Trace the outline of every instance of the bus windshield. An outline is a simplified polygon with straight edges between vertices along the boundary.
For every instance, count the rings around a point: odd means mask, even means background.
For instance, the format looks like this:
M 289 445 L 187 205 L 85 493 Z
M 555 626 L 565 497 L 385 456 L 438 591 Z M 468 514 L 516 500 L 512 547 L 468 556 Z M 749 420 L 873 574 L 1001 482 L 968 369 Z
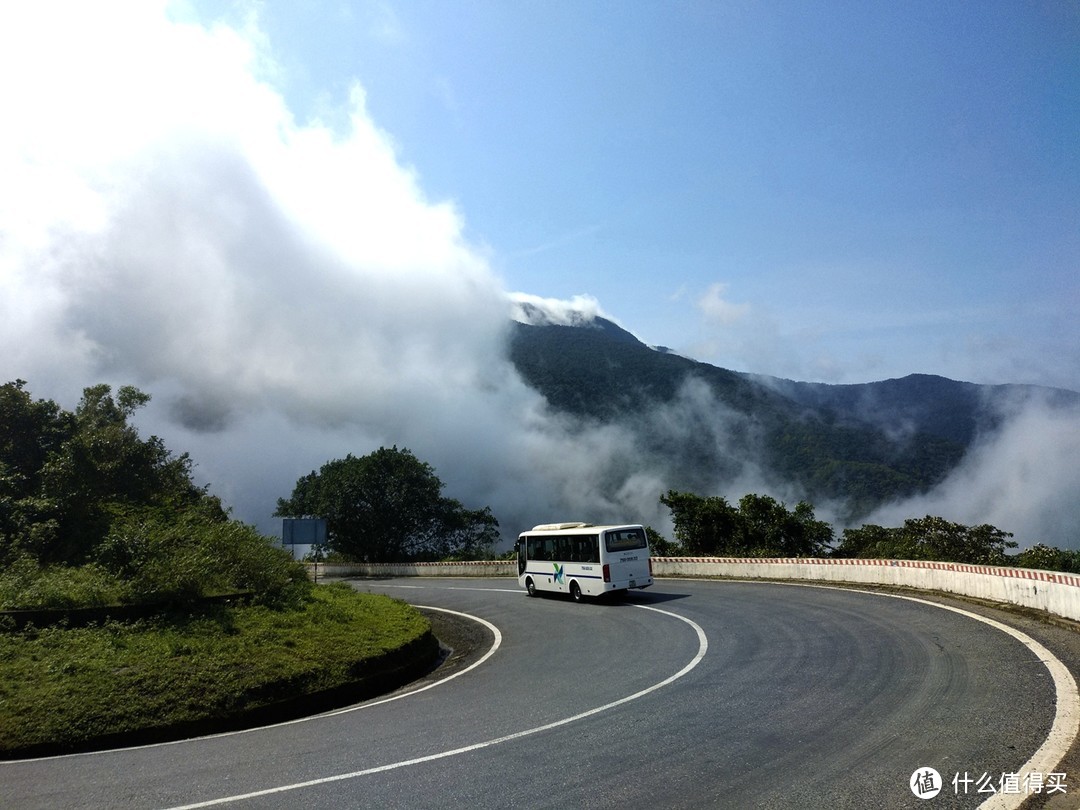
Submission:
M 616 552 L 647 548 L 647 543 L 644 531 L 639 528 L 629 528 L 609 531 L 605 533 L 607 551 Z

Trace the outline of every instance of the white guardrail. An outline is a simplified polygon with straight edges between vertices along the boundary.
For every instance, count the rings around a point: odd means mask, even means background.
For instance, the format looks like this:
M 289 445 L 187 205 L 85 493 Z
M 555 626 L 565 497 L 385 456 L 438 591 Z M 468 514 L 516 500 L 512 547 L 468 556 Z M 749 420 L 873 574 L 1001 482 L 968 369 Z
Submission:
M 653 557 L 653 568 L 655 577 L 685 577 L 789 580 L 894 586 L 950 593 L 1035 609 L 1080 622 L 1080 576 L 1041 570 L 926 561 L 858 559 L 670 557 Z M 475 561 L 469 562 L 381 564 L 349 564 L 323 563 L 318 566 L 318 577 L 387 576 L 516 577 L 516 563 L 512 561 Z

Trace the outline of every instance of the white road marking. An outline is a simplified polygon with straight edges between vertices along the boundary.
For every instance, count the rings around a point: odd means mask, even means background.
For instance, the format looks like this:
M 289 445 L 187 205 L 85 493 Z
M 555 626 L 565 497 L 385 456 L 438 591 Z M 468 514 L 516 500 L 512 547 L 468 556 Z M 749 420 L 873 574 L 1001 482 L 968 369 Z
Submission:
M 339 709 L 271 724 L 256 726 L 249 728 L 143 745 L 34 758 L 33 761 L 44 761 L 77 757 L 89 757 L 110 753 L 180 745 L 216 738 L 235 736 L 313 721 L 322 718 L 355 712 L 404 698 L 439 686 L 461 676 L 484 663 L 499 649 L 502 643 L 502 632 L 493 624 L 477 616 L 441 607 L 415 605 L 414 607 L 427 610 L 433 610 L 455 615 L 478 622 L 488 628 L 494 636 L 493 644 L 482 657 L 468 666 L 453 674 L 421 687 Z M 0 766 L 10 763 L 31 761 L 29 760 L 0 760 Z
M 1026 777 L 1030 774 L 1046 775 L 1051 774 L 1065 756 L 1080 731 L 1080 696 L 1075 679 L 1064 664 L 1039 642 L 1017 629 L 990 618 L 959 608 L 909 596 L 893 594 L 880 594 L 938 607 L 975 619 L 1012 636 L 1025 646 L 1047 667 L 1054 682 L 1056 697 L 1056 708 L 1054 722 L 1043 744 L 1017 772 L 1019 784 L 1023 785 Z M 1017 810 L 1029 796 L 1025 793 L 996 793 L 978 806 L 980 810 Z M 859 591 L 866 593 L 876 593 L 871 591 Z
M 1020 785 L 1030 773 L 1045 776 L 1052 773 L 1065 756 L 1080 732 L 1080 692 L 1073 676 L 1066 666 L 1043 645 L 1020 630 L 992 619 L 964 609 L 906 595 L 853 588 L 844 588 L 823 584 L 773 582 L 773 584 L 849 591 L 906 600 L 950 611 L 979 621 L 1012 636 L 1029 649 L 1048 670 L 1054 683 L 1056 700 L 1054 721 L 1044 743 L 1017 772 Z M 1029 796 L 1024 793 L 996 793 L 979 805 L 978 810 L 1017 810 Z M 739 580 L 746 583 L 754 580 Z
M 305 718 L 299 718 L 279 725 L 285 725 L 319 718 L 344 714 L 384 704 L 417 694 L 448 682 L 476 668 L 492 657 L 502 644 L 502 635 L 497 626 L 477 616 L 441 607 L 415 605 L 414 607 L 427 610 L 432 610 L 455 615 L 475 621 L 485 626 L 493 633 L 494 639 L 493 644 L 482 657 L 460 671 L 422 687 L 406 691 L 387 697 Z
M 699 648 L 694 657 L 678 672 L 659 682 L 633 694 L 564 719 L 475 744 L 409 760 L 272 788 L 175 807 L 168 810 L 193 810 L 252 799 L 361 777 L 455 756 L 502 744 L 573 723 L 641 698 L 678 680 L 695 668 L 704 657 L 708 649 L 708 640 L 704 631 L 698 624 L 687 618 L 658 608 L 642 605 L 633 605 L 641 609 L 653 611 L 679 620 L 691 626 L 698 637 Z
M 1021 782 L 1027 774 L 1049 774 L 1057 767 L 1080 732 L 1080 694 L 1075 680 L 1067 667 L 1039 642 L 1017 629 L 970 611 L 910 596 L 857 589 L 844 589 L 866 594 L 902 599 L 952 611 L 984 623 L 1012 636 L 1026 646 L 1047 668 L 1054 682 L 1056 698 L 1055 719 L 1044 743 L 1018 771 Z M 246 800 L 364 776 L 454 756 L 497 745 L 575 722 L 642 697 L 683 677 L 700 663 L 708 648 L 708 641 L 703 629 L 693 621 L 674 613 L 645 605 L 632 605 L 638 608 L 653 611 L 676 618 L 692 626 L 699 638 L 699 650 L 693 659 L 678 672 L 666 679 L 637 693 L 562 720 L 461 748 L 378 767 L 172 808 L 168 810 L 190 810 Z M 457 615 L 479 622 L 492 631 L 495 640 L 492 646 L 478 661 L 450 676 L 417 689 L 323 714 L 291 720 L 279 724 L 139 747 L 146 748 L 189 743 L 204 739 L 242 734 L 361 710 L 403 698 L 438 686 L 470 671 L 487 661 L 501 647 L 502 635 L 496 626 L 476 616 L 440 607 L 416 606 Z M 979 810 L 1016 810 L 1028 796 L 1021 794 L 997 793 L 979 806 Z M 439 590 L 469 590 L 524 594 L 523 590 L 454 586 L 439 588 Z M 800 587 L 835 588 L 831 585 L 770 582 Z M 386 585 L 377 587 L 421 590 L 432 586 Z M 99 751 L 63 756 L 91 756 L 109 752 Z

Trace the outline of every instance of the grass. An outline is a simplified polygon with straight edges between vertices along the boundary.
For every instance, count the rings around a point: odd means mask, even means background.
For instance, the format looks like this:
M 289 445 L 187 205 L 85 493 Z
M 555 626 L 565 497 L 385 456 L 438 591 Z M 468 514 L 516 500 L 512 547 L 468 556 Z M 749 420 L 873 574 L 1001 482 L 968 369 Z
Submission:
M 55 627 L 0 633 L 0 757 L 77 750 L 105 743 L 177 736 L 179 730 L 204 732 L 240 723 L 258 712 L 269 713 L 300 696 L 322 695 L 369 682 L 389 668 L 431 660 L 437 646 L 426 619 L 410 605 L 387 597 L 358 593 L 343 584 L 317 587 L 301 610 L 277 610 L 263 606 L 224 606 L 207 613 L 166 616 L 129 623 L 113 622 L 86 628 Z
M 129 602 L 129 589 L 121 580 L 105 571 L 101 566 L 91 564 L 77 567 L 57 566 L 43 568 L 28 557 L 20 557 L 0 572 L 0 610 L 35 609 L 58 609 L 78 607 L 94 607 Z

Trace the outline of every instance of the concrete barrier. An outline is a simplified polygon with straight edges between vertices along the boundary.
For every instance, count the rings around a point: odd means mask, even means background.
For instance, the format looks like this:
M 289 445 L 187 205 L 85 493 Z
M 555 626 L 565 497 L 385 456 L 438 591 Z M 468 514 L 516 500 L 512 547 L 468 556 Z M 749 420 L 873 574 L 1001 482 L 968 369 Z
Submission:
M 423 576 L 472 577 L 517 576 L 516 561 L 467 561 L 465 562 L 399 563 L 319 563 L 318 568 L 318 576 L 338 577 L 357 576 L 382 577 Z M 314 575 L 314 563 L 307 563 L 309 575 Z
M 1040 570 L 940 562 L 901 560 L 778 558 L 755 559 L 733 558 L 654 558 L 654 576 L 729 577 L 743 579 L 771 579 L 895 586 L 949 593 L 1036 609 L 1080 622 L 1080 576 Z
M 1080 576 L 1040 570 L 927 561 L 850 559 L 775 558 L 653 557 L 654 576 L 785 580 L 895 586 L 948 593 L 1021 606 L 1080 621 Z M 378 564 L 319 564 L 319 577 L 384 576 L 516 577 L 516 563 L 512 561 L 473 561 L 469 562 Z

